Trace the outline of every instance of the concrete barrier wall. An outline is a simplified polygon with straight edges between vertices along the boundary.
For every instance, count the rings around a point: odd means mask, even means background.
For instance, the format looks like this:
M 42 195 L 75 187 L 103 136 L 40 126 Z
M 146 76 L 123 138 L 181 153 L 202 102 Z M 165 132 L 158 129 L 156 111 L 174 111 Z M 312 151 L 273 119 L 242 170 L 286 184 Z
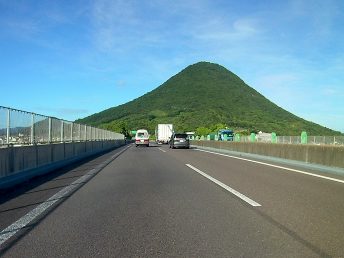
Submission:
M 196 146 L 209 147 L 219 149 L 262 155 L 276 157 L 286 159 L 294 160 L 334 167 L 344 168 L 344 146 L 330 146 L 285 144 L 258 143 L 242 142 L 233 142 L 211 141 L 191 141 L 191 144 Z
M 51 171 L 95 154 L 119 147 L 125 144 L 125 140 L 110 140 L 108 141 L 94 141 L 82 142 L 38 145 L 15 147 L 0 148 L 0 189 L 7 188 L 36 176 L 47 173 Z

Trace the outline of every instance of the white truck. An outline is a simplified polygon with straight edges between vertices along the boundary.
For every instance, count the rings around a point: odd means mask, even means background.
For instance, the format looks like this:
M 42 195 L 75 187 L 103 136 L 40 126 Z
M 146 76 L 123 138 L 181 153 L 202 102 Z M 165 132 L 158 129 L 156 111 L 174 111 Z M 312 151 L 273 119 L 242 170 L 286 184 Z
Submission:
M 173 130 L 173 125 L 171 124 L 158 124 L 155 130 L 156 142 L 159 144 L 166 144 L 168 143 L 171 136 L 172 136 Z

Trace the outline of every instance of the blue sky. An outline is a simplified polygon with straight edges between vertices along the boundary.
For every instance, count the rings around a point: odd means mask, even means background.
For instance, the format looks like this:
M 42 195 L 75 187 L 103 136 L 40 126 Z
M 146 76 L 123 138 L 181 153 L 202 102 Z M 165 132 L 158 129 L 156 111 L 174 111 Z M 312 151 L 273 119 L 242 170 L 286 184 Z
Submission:
M 344 133 L 344 1 L 340 0 L 242 1 L 228 0 L 92 0 L 54 1 L 0 0 L 0 82 L 1 98 L 0 105 L 70 120 L 75 120 L 127 102 L 152 90 L 189 65 L 201 61 L 207 61 L 220 64 L 238 75 L 250 86 L 281 107 L 303 118 Z

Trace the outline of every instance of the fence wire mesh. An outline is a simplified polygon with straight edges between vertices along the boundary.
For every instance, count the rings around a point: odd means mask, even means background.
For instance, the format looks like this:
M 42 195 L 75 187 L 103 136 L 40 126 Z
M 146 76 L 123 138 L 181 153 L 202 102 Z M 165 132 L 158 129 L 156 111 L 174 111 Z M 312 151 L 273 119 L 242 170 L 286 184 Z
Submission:
M 62 128 L 62 121 L 58 119 L 54 118 L 51 118 L 51 142 L 60 142 L 62 141 L 62 137 L 61 136 L 63 131 Z
M 37 143 L 44 143 L 49 142 L 49 118 L 39 115 L 35 115 L 34 132 L 34 141 Z
M 7 115 L 8 111 L 5 108 L 1 107 L 0 108 L 0 145 L 8 143 L 7 142 Z
M 33 125 L 34 123 L 34 118 L 32 114 L 22 111 L 14 111 L 10 110 L 10 115 L 9 122 L 10 120 L 9 136 L 9 140 L 7 140 L 11 143 L 18 144 L 32 143 L 32 137 L 33 135 L 31 134 Z
M 89 126 L 79 124 L 55 118 L 24 111 L 14 109 L 0 106 L 0 146 L 5 146 L 10 144 L 15 145 L 40 144 L 61 142 L 84 141 L 113 140 L 124 139 L 124 135 L 117 133 Z
M 63 122 L 63 141 L 65 142 L 72 141 L 71 133 L 72 127 L 72 123 L 68 122 L 64 122 L 63 120 L 62 124 Z
M 314 145 L 329 145 L 344 146 L 344 136 L 308 136 L 307 143 L 307 144 Z M 276 139 L 276 143 L 287 144 L 301 144 L 301 136 L 277 136 Z M 257 142 L 272 143 L 272 137 L 255 137 L 254 142 Z M 252 140 L 250 136 L 241 136 L 239 140 L 235 138 L 235 141 L 240 142 L 252 142 Z

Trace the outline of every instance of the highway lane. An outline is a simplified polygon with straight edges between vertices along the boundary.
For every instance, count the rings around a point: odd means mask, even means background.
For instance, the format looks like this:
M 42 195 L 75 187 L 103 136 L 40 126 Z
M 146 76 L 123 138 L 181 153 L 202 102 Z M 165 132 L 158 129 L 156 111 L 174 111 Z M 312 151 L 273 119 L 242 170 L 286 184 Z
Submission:
M 343 222 L 344 208 L 344 176 L 330 175 L 325 173 L 302 169 L 303 171 L 317 175 L 329 177 L 343 181 L 341 182 L 335 182 L 320 178 L 314 177 L 264 165 L 231 158 L 225 156 L 204 152 L 201 159 L 197 151 L 195 151 L 186 156 L 181 152 L 176 152 L 170 153 L 177 159 L 185 163 L 196 164 L 199 169 L 236 189 L 240 189 L 246 194 L 262 205 L 262 209 L 257 209 L 261 215 L 293 237 L 313 249 L 330 254 L 336 257 L 344 257 L 344 250 L 343 246 L 344 240 L 344 226 Z M 292 169 L 301 169 L 293 167 L 289 167 Z
M 113 156 L 121 152 L 126 147 L 122 147 L 102 155 L 95 156 L 53 172 L 45 176 L 35 178 L 12 189 L 0 192 L 0 230 L 5 228 L 26 214 L 62 189 L 63 189 L 72 183 L 77 179 L 83 176 L 93 169 L 100 165 Z
M 193 150 L 172 150 L 164 146 L 146 148 L 142 147 L 131 147 L 119 156 L 76 192 L 43 218 L 35 223 L 20 237 L 14 237 L 4 244 L 2 249 L 4 257 L 55 257 L 59 256 L 76 257 L 215 257 L 343 257 L 343 227 L 342 219 L 344 212 L 343 198 L 344 194 L 344 184 L 285 171 L 263 165 Z M 254 207 L 208 180 L 185 165 L 189 164 L 217 179 L 262 205 L 261 207 Z

